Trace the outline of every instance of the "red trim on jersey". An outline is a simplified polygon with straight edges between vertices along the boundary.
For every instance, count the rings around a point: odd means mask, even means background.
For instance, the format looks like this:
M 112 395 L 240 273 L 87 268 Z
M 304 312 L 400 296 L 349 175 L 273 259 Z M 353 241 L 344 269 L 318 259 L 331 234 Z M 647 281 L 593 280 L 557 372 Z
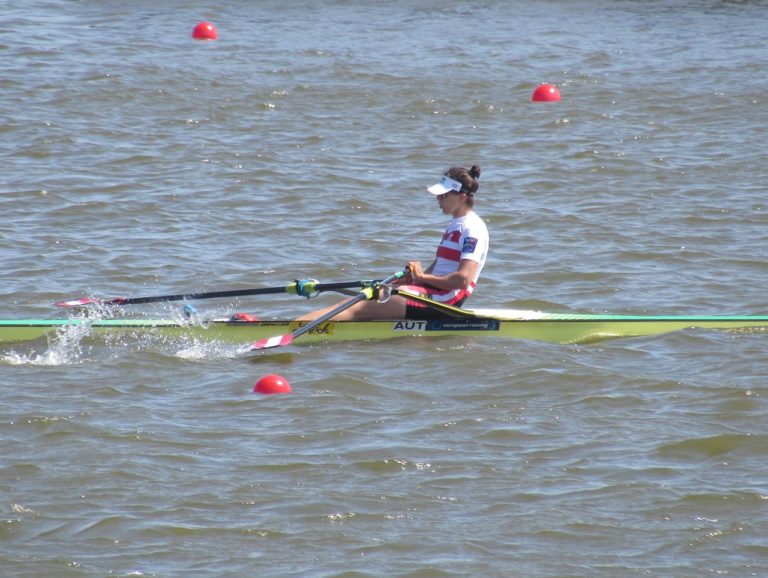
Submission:
M 461 259 L 461 251 L 456 249 L 452 249 L 444 246 L 439 246 L 435 256 L 443 258 L 447 260 L 459 262 Z
M 468 288 L 460 290 L 450 299 L 446 301 L 440 300 L 438 296 L 447 294 L 451 292 L 450 290 L 444 290 L 428 289 L 420 286 L 410 285 L 404 285 L 401 288 L 411 292 L 421 294 L 440 303 L 456 306 L 460 306 L 471 294 L 475 287 L 475 283 L 471 282 Z M 429 307 L 428 305 L 411 300 L 407 300 L 407 305 L 412 307 L 423 308 Z

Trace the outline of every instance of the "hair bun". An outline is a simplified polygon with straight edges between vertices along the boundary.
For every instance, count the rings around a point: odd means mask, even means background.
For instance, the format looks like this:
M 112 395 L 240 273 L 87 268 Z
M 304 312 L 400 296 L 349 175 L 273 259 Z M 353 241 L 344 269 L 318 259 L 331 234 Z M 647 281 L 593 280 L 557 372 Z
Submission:
M 481 170 L 479 166 L 477 165 L 472 165 L 472 166 L 469 172 L 469 175 L 474 178 L 477 179 L 479 178 L 481 174 Z

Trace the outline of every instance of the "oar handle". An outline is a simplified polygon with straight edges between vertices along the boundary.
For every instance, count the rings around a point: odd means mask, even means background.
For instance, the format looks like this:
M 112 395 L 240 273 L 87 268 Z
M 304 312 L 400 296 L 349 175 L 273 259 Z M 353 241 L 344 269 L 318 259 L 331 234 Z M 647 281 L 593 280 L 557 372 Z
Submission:
M 361 287 L 365 287 L 379 283 L 377 280 L 365 280 L 349 282 L 322 283 L 315 279 L 303 279 L 301 280 L 296 280 L 291 284 L 286 287 L 286 292 L 296 294 L 308 298 L 316 297 L 320 292 L 337 291 Z

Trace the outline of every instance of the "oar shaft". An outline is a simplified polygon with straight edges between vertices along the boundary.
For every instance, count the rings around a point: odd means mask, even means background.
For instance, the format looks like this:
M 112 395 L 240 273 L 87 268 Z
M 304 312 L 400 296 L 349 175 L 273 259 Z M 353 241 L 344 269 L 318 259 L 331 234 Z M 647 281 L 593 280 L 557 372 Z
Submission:
M 314 328 L 349 308 L 358 302 L 371 299 L 375 290 L 373 287 L 367 287 L 360 292 L 353 298 L 341 304 L 326 314 L 304 325 L 292 332 L 293 338 L 295 338 L 308 332 Z
M 369 282 L 366 281 L 340 282 L 334 283 L 320 283 L 306 280 L 299 291 L 299 280 L 281 287 L 274 287 L 206 292 L 201 293 L 181 294 L 150 297 L 140 297 L 121 300 L 119 304 L 140 304 L 156 302 L 225 298 L 244 296 L 251 296 L 286 293 L 297 294 L 309 297 L 312 293 L 360 287 Z
M 293 283 L 284 287 L 276 287 L 252 289 L 233 290 L 171 295 L 139 297 L 133 298 L 118 299 L 110 301 L 121 305 L 142 304 L 158 302 L 163 302 L 193 300 L 222 298 L 244 296 L 274 294 L 289 292 L 294 285 Z
M 109 299 L 84 298 L 57 302 L 56 305 L 62 307 L 80 306 L 94 304 L 128 305 L 191 300 L 225 298 L 285 293 L 302 295 L 308 298 L 321 292 L 363 287 L 377 282 L 373 281 L 356 281 L 325 283 L 320 283 L 314 280 L 298 280 L 283 286 L 193 293 L 138 297 L 131 298 L 121 297 Z

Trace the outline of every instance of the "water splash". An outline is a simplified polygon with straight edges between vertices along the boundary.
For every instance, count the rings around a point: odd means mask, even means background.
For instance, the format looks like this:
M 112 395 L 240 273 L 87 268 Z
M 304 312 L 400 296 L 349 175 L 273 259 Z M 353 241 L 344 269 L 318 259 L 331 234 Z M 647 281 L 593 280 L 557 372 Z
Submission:
M 180 359 L 196 361 L 219 359 L 223 358 L 228 359 L 238 357 L 238 351 L 240 346 L 212 341 L 190 340 L 188 341 L 176 339 L 168 343 L 173 351 L 172 355 Z
M 121 332 L 94 335 L 92 325 L 95 321 L 116 316 L 114 311 L 89 308 L 88 312 L 83 312 L 74 318 L 80 323 L 58 327 L 47 339 L 47 349 L 41 352 L 35 351 L 13 350 L 0 354 L 0 363 L 8 365 L 31 365 L 50 366 L 82 364 L 92 358 L 99 359 L 124 355 L 129 352 L 146 351 L 180 359 L 197 361 L 217 359 L 230 359 L 238 356 L 238 345 L 176 336 L 172 337 L 145 329 L 134 332 Z M 181 322 L 204 326 L 205 320 L 185 319 L 178 314 L 170 316 Z
M 83 362 L 85 356 L 82 342 L 83 338 L 90 334 L 90 324 L 86 322 L 81 324 L 62 326 L 48 337 L 48 349 L 42 353 L 34 352 L 24 353 L 12 351 L 2 356 L 2 362 L 9 365 L 39 365 L 43 366 L 68 365 L 75 365 Z

